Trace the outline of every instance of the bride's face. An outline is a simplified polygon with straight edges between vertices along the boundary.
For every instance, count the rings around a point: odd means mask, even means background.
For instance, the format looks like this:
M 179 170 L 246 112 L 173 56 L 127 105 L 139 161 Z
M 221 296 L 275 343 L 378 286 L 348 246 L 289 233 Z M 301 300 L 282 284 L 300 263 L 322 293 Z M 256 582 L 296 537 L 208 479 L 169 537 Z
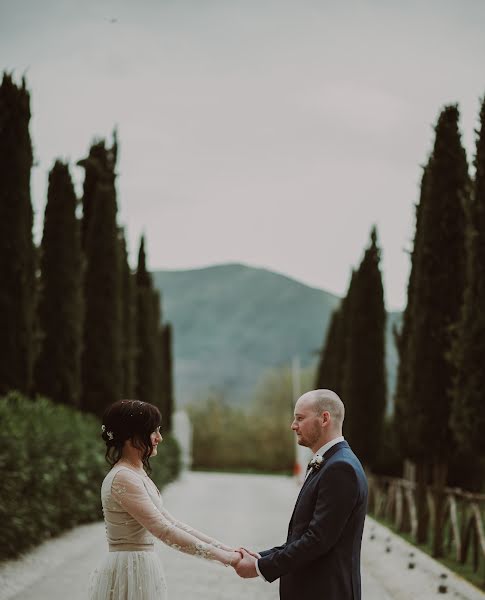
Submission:
M 152 446 L 152 451 L 151 456 L 156 456 L 157 454 L 157 447 L 159 443 L 163 440 L 162 436 L 160 432 L 160 427 L 158 427 L 150 436 L 150 438 Z

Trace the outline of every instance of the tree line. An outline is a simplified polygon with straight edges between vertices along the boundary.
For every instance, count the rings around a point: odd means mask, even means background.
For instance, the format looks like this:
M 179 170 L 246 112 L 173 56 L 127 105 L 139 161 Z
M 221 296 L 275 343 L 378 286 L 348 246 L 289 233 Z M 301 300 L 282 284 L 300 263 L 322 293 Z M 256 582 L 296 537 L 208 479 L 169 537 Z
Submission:
M 258 382 L 247 406 L 243 408 L 229 404 L 222 393 L 214 391 L 208 396 L 188 406 L 188 410 L 193 426 L 193 468 L 197 470 L 218 470 L 291 474 L 295 465 L 295 438 L 290 426 L 293 416 L 294 403 L 293 384 L 293 373 L 291 367 L 282 366 L 266 370 Z M 314 372 L 314 368 L 306 368 L 301 374 L 302 389 L 311 389 Z
M 30 113 L 30 95 L 24 79 L 18 86 L 10 74 L 4 73 L 0 88 L 0 326 L 2 341 L 0 348 L 0 396 L 13 389 L 34 398 L 37 394 L 100 416 L 106 406 L 122 397 L 138 399 L 156 404 L 162 411 L 164 431 L 170 431 L 173 406 L 172 332 L 170 323 L 163 322 L 160 296 L 147 269 L 144 236 L 140 241 L 137 269 L 130 268 L 124 230 L 117 223 L 116 169 L 119 143 L 115 131 L 111 145 L 99 139 L 91 145 L 88 156 L 76 163 L 85 170 L 82 197 L 77 199 L 68 163 L 57 159 L 49 174 L 42 242 L 37 248 L 32 238 L 33 216 L 30 189 L 30 176 L 33 163 L 32 144 L 29 131 Z
M 436 486 L 459 485 L 471 490 L 483 489 L 485 473 L 483 458 L 485 445 L 485 100 L 480 111 L 473 168 L 469 168 L 466 153 L 461 141 L 458 105 L 443 107 L 435 127 L 434 145 L 422 172 L 419 200 L 416 205 L 416 221 L 406 305 L 400 329 L 394 332 L 399 356 L 399 364 L 393 416 L 386 418 L 386 383 L 384 361 L 386 316 L 379 260 L 380 255 L 375 228 L 361 264 L 352 274 L 347 294 L 333 315 L 320 356 L 316 380 L 317 387 L 332 388 L 341 394 L 347 408 L 345 435 L 369 469 L 400 474 L 404 464 L 412 464 L 421 492 L 427 483 Z M 426 499 L 424 495 L 419 505 L 421 511 L 427 511 Z

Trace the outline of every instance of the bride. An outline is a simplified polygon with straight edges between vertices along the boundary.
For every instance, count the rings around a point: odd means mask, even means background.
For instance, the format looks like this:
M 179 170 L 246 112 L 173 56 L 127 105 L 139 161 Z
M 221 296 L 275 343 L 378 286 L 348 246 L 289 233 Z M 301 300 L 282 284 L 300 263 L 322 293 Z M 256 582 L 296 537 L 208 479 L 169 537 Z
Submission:
M 102 435 L 107 447 L 106 458 L 112 467 L 102 483 L 101 495 L 109 552 L 103 563 L 91 576 L 89 600 L 167 600 L 167 595 L 162 566 L 158 554 L 154 552 L 154 542 L 156 538 L 178 551 L 221 563 L 226 566 L 236 566 L 241 558 L 240 553 L 231 548 L 175 519 L 163 506 L 159 490 L 147 474 L 150 470 L 149 459 L 157 454 L 157 445 L 163 440 L 160 431 L 161 416 L 158 408 L 148 403 L 135 400 L 121 400 L 108 407 L 103 416 Z

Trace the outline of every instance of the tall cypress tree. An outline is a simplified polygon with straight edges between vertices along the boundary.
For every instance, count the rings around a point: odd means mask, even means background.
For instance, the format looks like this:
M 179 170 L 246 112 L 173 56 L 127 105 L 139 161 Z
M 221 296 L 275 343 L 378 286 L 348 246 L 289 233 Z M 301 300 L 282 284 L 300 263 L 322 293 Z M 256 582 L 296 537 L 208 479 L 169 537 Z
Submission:
M 413 365 L 410 343 L 413 330 L 413 316 L 415 312 L 416 281 L 418 268 L 423 247 L 423 231 L 422 216 L 429 187 L 427 183 L 429 164 L 423 170 L 419 202 L 416 207 L 416 218 L 414 242 L 411 254 L 411 267 L 407 292 L 407 304 L 404 312 L 401 332 L 394 331 L 399 360 L 392 430 L 396 438 L 397 447 L 401 458 L 414 461 L 416 472 L 416 503 L 418 519 L 417 541 L 424 544 L 427 540 L 428 523 L 429 517 L 427 499 L 427 485 L 429 477 L 429 466 L 422 459 L 422 444 L 418 434 L 420 429 L 415 426 L 417 420 L 421 418 L 420 406 L 410 387 L 410 376 Z
M 95 200 L 100 182 L 106 181 L 114 186 L 114 169 L 117 161 L 118 147 L 117 131 L 113 131 L 113 144 L 111 148 L 106 148 L 105 140 L 97 140 L 91 145 L 88 156 L 84 159 L 80 160 L 77 164 L 85 169 L 85 177 L 83 187 L 83 193 L 82 202 L 83 208 L 82 231 L 82 243 L 84 250 L 87 242 L 88 233 L 94 212 Z
M 159 336 L 160 344 L 160 399 L 161 403 L 163 431 L 167 433 L 172 432 L 172 417 L 174 409 L 173 372 L 172 347 L 172 330 L 171 325 L 167 322 L 160 330 Z
M 135 277 L 130 268 L 129 264 L 125 238 L 123 230 L 120 230 L 119 234 L 122 286 L 122 292 L 121 297 L 122 307 L 121 352 L 122 350 L 121 389 L 121 396 L 125 398 L 133 398 L 135 394 L 135 385 L 137 341 L 136 338 L 136 316 Z
M 441 113 L 437 123 L 435 143 L 424 180 L 425 201 L 419 214 L 421 232 L 417 254 L 416 274 L 413 283 L 412 324 L 409 340 L 409 397 L 413 399 L 414 406 L 419 409 L 413 426 L 416 443 L 414 458 L 428 460 L 442 469 L 452 451 L 451 434 L 448 423 L 451 406 L 451 396 L 453 373 L 448 357 L 451 346 L 451 331 L 458 321 L 463 295 L 465 271 L 465 217 L 464 206 L 469 184 L 468 170 L 465 151 L 462 145 L 458 125 L 459 114 L 457 106 L 447 106 Z
M 352 270 L 350 281 L 346 295 L 342 300 L 340 306 L 334 311 L 327 334 L 324 347 L 321 352 L 319 364 L 317 368 L 316 387 L 331 389 L 340 395 L 343 395 L 348 333 L 349 309 L 350 303 L 354 293 L 356 280 L 356 272 Z
M 465 271 L 465 205 L 469 188 L 468 166 L 458 127 L 459 113 L 457 106 L 446 106 L 441 113 L 435 129 L 436 138 L 424 180 L 424 202 L 419 214 L 421 232 L 416 255 L 416 271 L 413 283 L 412 322 L 408 343 L 409 406 L 414 420 L 412 431 L 412 457 L 421 464 L 421 470 L 431 470 L 435 490 L 442 489 L 446 483 L 449 458 L 454 451 L 449 421 L 454 371 L 449 359 L 453 330 L 459 318 L 463 295 Z M 441 529 L 437 528 L 433 543 L 434 556 L 442 555 Z M 438 523 L 444 506 L 444 495 L 437 493 L 435 510 Z
M 153 360 L 153 367 L 155 375 L 154 379 L 155 385 L 154 390 L 154 394 L 152 402 L 162 411 L 163 409 L 161 391 L 161 383 L 162 383 L 160 375 L 161 369 L 161 357 L 160 338 L 162 326 L 162 308 L 161 295 L 158 289 L 154 287 L 152 279 L 150 275 L 151 285 L 152 311 L 152 332 L 154 353 Z
M 326 333 L 325 342 L 320 354 L 320 361 L 317 370 L 315 386 L 318 389 L 326 388 L 334 390 L 337 394 L 341 394 L 341 379 L 342 351 L 344 347 L 343 330 L 343 312 L 342 305 L 333 311 L 330 323 Z
M 428 166 L 423 169 L 419 202 L 416 206 L 416 218 L 414 242 L 411 254 L 411 266 L 407 292 L 407 304 L 403 316 L 401 331 L 394 333 L 399 356 L 399 362 L 395 395 L 394 430 L 397 436 L 397 443 L 402 457 L 413 460 L 419 459 L 421 454 L 421 445 L 417 436 L 417 431 L 414 425 L 415 420 L 419 414 L 419 406 L 410 391 L 410 373 L 412 357 L 410 353 L 410 337 L 412 330 L 412 320 L 415 309 L 415 292 L 417 265 L 419 261 L 419 253 L 422 247 L 423 232 L 421 215 L 426 201 L 426 193 L 428 189 L 426 181 Z
M 97 160 L 91 151 L 88 159 L 79 163 L 86 168 L 86 173 L 97 174 L 94 190 L 88 190 L 92 194 L 92 202 L 89 209 L 88 225 L 84 227 L 84 246 L 86 263 L 85 286 L 85 312 L 84 345 L 82 361 L 82 405 L 85 410 L 101 415 L 107 406 L 120 398 L 121 368 L 121 276 L 117 219 L 117 206 L 115 184 L 115 161 L 117 152 L 115 139 L 113 148 L 105 150 L 101 159 Z M 82 205 L 87 206 L 85 200 Z
M 476 170 L 471 201 L 468 206 L 467 264 L 466 286 L 459 324 L 453 350 L 455 373 L 452 408 L 450 424 L 459 447 L 464 451 L 477 453 L 483 456 L 485 449 L 485 403 L 484 399 L 485 381 L 484 359 L 485 355 L 485 98 L 480 113 L 481 124 L 477 139 L 475 161 Z
M 57 160 L 49 175 L 48 197 L 45 212 L 43 237 L 41 251 L 41 290 L 38 311 L 38 319 L 42 337 L 41 349 L 35 368 L 35 391 L 52 399 L 57 402 L 78 406 L 80 398 L 80 384 L 83 310 L 82 265 L 80 234 L 80 225 L 76 215 L 77 200 L 68 167 Z
M 160 309 L 159 308 L 159 297 L 155 295 L 151 276 L 146 267 L 145 242 L 142 236 L 139 251 L 136 278 L 137 318 L 137 335 L 138 347 L 136 375 L 136 395 L 139 400 L 159 405 L 158 391 L 159 369 L 159 342 L 158 338 Z
M 346 415 L 346 433 L 352 446 L 365 464 L 372 468 L 377 462 L 381 440 L 386 404 L 385 343 L 385 333 L 386 313 L 384 303 L 382 279 L 379 266 L 380 252 L 377 242 L 377 233 L 373 227 L 369 246 L 365 252 L 364 257 L 354 278 L 354 288 L 349 298 L 348 316 L 347 345 L 343 386 L 343 397 L 347 407 Z
M 4 73 L 0 89 L 0 220 L 2 230 L 0 237 L 0 329 L 1 334 L 0 367 L 0 395 L 13 388 L 28 393 L 31 385 L 34 341 L 33 334 L 35 303 L 35 254 L 32 236 L 33 215 L 30 192 L 30 175 L 33 158 L 29 131 L 30 111 L 30 98 L 24 79 L 21 86 L 16 85 L 9 74 Z

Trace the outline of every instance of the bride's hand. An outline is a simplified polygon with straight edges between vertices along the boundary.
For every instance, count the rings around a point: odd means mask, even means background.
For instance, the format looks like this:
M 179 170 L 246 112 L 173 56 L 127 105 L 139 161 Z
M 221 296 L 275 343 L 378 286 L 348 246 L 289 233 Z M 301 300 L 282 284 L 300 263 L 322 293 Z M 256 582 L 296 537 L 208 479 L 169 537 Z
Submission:
M 227 552 L 228 557 L 227 564 L 235 568 L 239 562 L 243 557 L 243 556 L 242 552 L 233 550 Z
M 247 549 L 243 547 L 241 547 L 240 549 L 239 547 L 239 552 L 245 552 L 257 559 L 261 558 L 261 555 L 258 553 Z

